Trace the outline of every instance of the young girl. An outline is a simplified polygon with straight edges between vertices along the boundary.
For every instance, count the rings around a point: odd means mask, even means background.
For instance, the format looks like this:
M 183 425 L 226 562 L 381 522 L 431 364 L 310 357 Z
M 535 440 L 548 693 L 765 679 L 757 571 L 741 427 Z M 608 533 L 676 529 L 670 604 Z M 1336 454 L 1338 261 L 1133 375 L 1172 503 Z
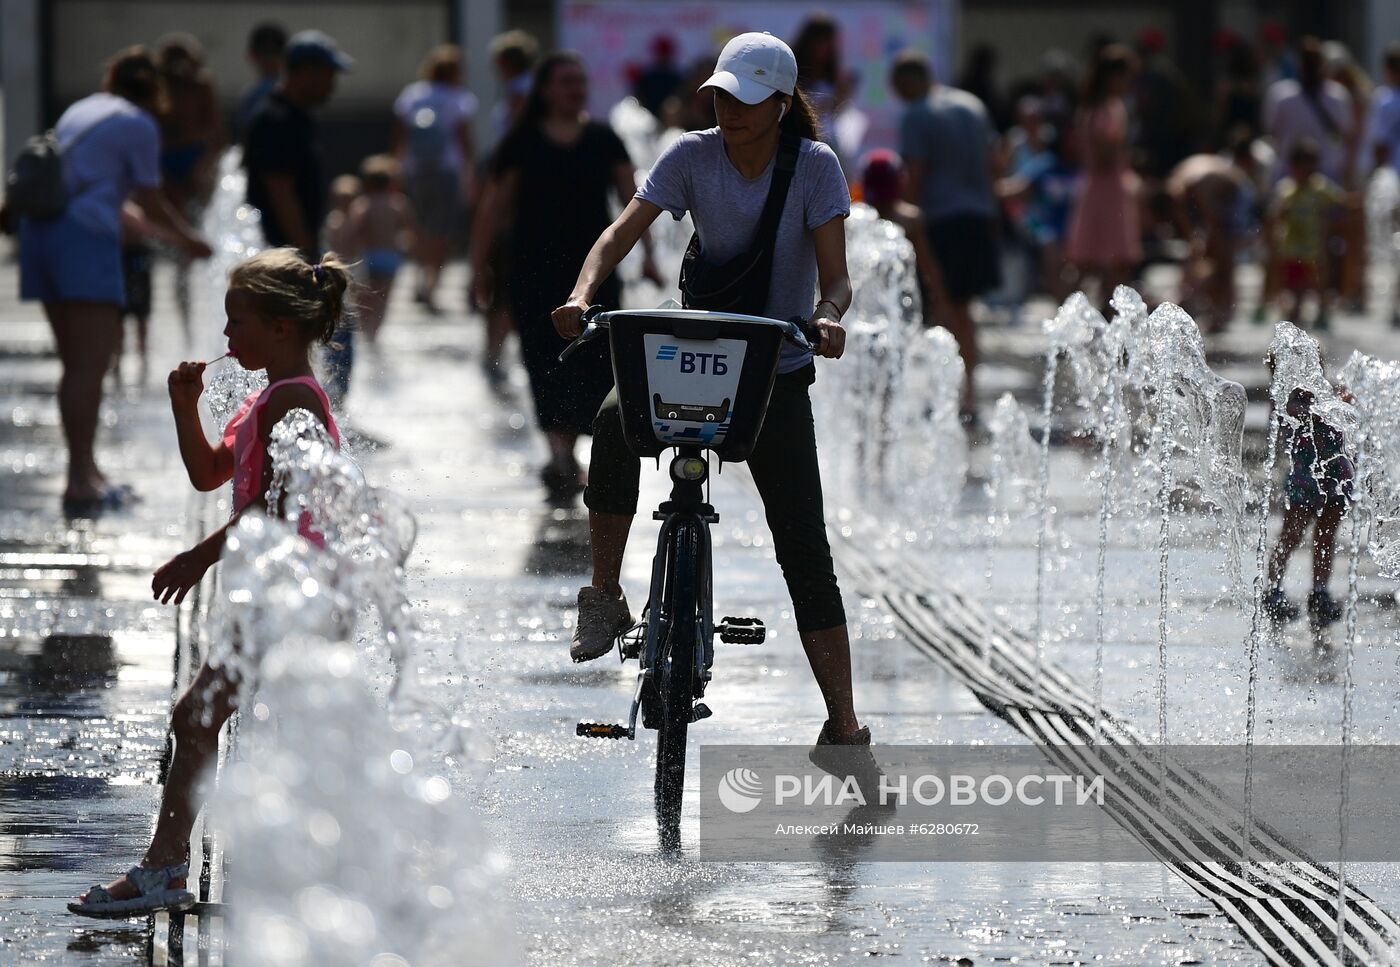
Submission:
M 168 383 L 180 450 L 192 484 L 200 491 L 211 491 L 233 479 L 233 514 L 230 523 L 159 568 L 151 584 L 156 600 L 178 604 L 220 557 L 227 531 L 247 509 L 264 510 L 273 467 L 268 452 L 271 430 L 290 410 L 305 409 L 320 419 L 337 445 L 340 439 L 325 392 L 313 376 L 310 355 L 313 344 L 330 340 L 338 325 L 349 280 L 348 271 L 333 254 L 311 265 L 293 247 L 268 250 L 238 265 L 231 273 L 225 302 L 228 351 L 247 370 L 267 369 L 269 387 L 243 401 L 215 446 L 205 437 L 197 411 L 205 362 L 184 362 L 171 372 Z M 143 915 L 157 909 L 187 909 L 196 899 L 186 888 L 189 837 L 202 801 L 201 777 L 217 753 L 219 731 L 234 710 L 236 684 L 225 670 L 205 663 L 173 710 L 174 748 L 152 842 L 140 864 L 105 886 L 94 886 L 70 911 L 87 917 L 118 918 Z

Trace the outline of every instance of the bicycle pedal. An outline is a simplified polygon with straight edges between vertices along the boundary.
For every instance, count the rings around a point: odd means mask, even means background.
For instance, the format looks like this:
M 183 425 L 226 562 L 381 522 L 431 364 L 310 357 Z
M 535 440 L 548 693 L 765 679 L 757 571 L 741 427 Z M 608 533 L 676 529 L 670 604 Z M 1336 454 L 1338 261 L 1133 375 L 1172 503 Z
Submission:
M 645 634 L 645 626 L 640 626 L 625 633 L 619 638 L 621 660 L 639 659 L 644 644 Z
M 690 720 L 692 723 L 709 717 L 713 714 L 711 709 L 704 703 L 697 703 L 692 707 Z
M 576 728 L 576 735 L 582 737 L 606 738 L 615 740 L 624 738 L 633 739 L 633 735 L 627 726 L 615 724 L 580 722 Z
M 761 619 L 750 617 L 730 617 L 726 616 L 716 629 L 722 642 L 744 644 L 762 644 L 766 639 L 766 629 Z

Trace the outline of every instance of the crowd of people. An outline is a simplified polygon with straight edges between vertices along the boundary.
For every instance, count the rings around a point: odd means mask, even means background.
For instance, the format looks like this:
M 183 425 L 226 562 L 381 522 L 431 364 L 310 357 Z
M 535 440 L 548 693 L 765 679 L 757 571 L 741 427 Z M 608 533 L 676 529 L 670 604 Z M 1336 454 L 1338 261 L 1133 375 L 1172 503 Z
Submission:
M 1264 266 L 1255 321 L 1281 313 L 1324 329 L 1335 304 L 1356 308 L 1366 296 L 1366 235 L 1361 200 L 1369 180 L 1400 163 L 1400 46 L 1388 51 L 1382 82 L 1374 85 L 1342 45 L 1303 37 L 1291 45 L 1277 24 L 1265 24 L 1255 44 L 1228 32 L 1216 37 L 1216 88 L 1200 93 L 1170 62 L 1161 31 L 1145 29 L 1130 46 L 1102 36 L 1089 42 L 1082 71 L 1064 51 L 1048 50 L 1033 75 L 1003 86 L 993 47 L 974 47 L 955 85 L 937 76 L 928 57 L 912 49 L 892 57 L 886 82 L 900 106 L 897 145 L 868 150 L 846 117 L 859 109 L 859 83 L 843 65 L 838 21 L 815 14 L 791 38 L 799 85 L 817 115 L 816 135 L 838 154 L 853 195 L 901 225 L 913 241 L 927 318 L 956 336 L 967 364 L 962 413 L 976 421 L 977 321 L 999 313 L 1014 323 L 1034 293 L 1060 301 L 1076 287 L 1095 292 L 1100 303 L 1157 259 L 1181 263 L 1179 300 L 1209 333 L 1222 331 L 1239 313 L 1236 265 L 1247 258 Z M 183 33 L 114 59 L 104 92 L 70 107 L 55 130 L 73 168 L 104 167 L 99 185 L 55 223 L 22 232 L 25 296 L 45 300 L 58 333 L 69 315 L 114 312 L 135 320 L 137 348 L 143 361 L 154 254 L 175 254 L 175 300 L 188 327 L 187 265 L 204 247 L 192 230 L 211 194 L 218 155 L 230 143 L 242 147 L 250 204 L 260 210 L 267 245 L 339 253 L 355 266 L 358 296 L 329 354 L 328 388 L 338 405 L 348 393 L 357 339 L 373 350 L 400 267 L 413 263 L 414 300 L 428 313 L 441 313 L 440 274 L 455 251 L 465 255 L 472 271 L 467 302 L 487 320 L 484 371 L 494 387 L 506 384 L 502 352 L 515 332 L 551 457 L 541 475 L 552 500 L 569 502 L 586 484 L 573 452 L 578 435 L 589 433 L 586 405 L 610 379 L 600 352 L 562 377 L 548 315 L 617 202 L 625 205 L 637 187 L 627 148 L 605 122 L 588 116 L 588 65 L 575 53 L 542 53 L 534 38 L 518 30 L 502 34 L 489 48 L 501 92 L 491 118 L 478 117 L 478 99 L 465 88 L 462 52 L 450 44 L 427 52 L 419 75 L 393 100 L 389 138 L 359 169 L 328 184 L 314 116 L 352 61 L 326 34 L 263 23 L 250 33 L 245 53 L 255 76 L 227 126 L 201 45 Z M 625 67 L 634 95 L 662 130 L 703 131 L 717 124 L 713 93 L 702 87 L 714 55 L 680 65 L 673 38 L 655 37 L 644 62 Z M 65 356 L 64 410 L 72 416 L 74 468 L 66 493 L 75 508 L 118 505 L 131 494 L 101 477 L 87 442 L 106 360 L 121 354 L 120 325 L 115 345 L 83 341 Z M 106 283 L 102 293 L 56 291 L 41 282 L 70 262 L 48 239 L 78 230 L 101 237 Z M 88 141 L 84 134 L 111 114 L 127 118 Z M 599 297 L 616 304 L 621 295 L 612 279 Z M 576 384 L 598 385 L 576 399 Z M 661 282 L 649 256 L 644 272 Z M 124 166 L 112 159 L 139 150 Z
M 637 101 L 676 135 L 640 180 L 622 137 L 588 112 L 588 67 L 578 53 L 541 51 L 533 38 L 513 30 L 490 45 L 502 95 L 491 118 L 482 119 L 456 46 L 434 48 L 393 103 L 387 143 L 329 185 L 316 117 L 354 62 L 327 33 L 257 26 L 246 49 L 257 78 L 240 100 L 231 137 L 199 42 L 183 34 L 115 56 L 100 91 L 67 108 L 48 141 L 27 146 L 14 175 L 31 189 L 6 199 L 19 221 L 21 297 L 43 302 L 63 366 L 58 402 L 71 459 L 62 504 L 68 517 L 93 516 L 135 498 L 102 474 L 93 454 L 99 403 L 127 313 L 141 324 L 149 314 L 152 245 L 172 252 L 178 268 L 175 297 L 190 324 L 184 266 L 211 251 L 192 227 L 210 198 L 221 149 L 237 142 L 267 249 L 233 270 L 225 302 L 229 356 L 269 374 L 270 387 L 246 399 L 218 443 L 205 439 L 195 408 L 205 363 L 185 362 L 167 380 L 183 462 L 199 490 L 233 482 L 236 514 L 265 503 L 271 424 L 292 408 L 306 409 L 338 440 L 335 417 L 350 390 L 356 341 L 373 354 L 403 265 L 414 263 L 414 300 L 426 314 L 447 313 L 439 283 L 456 241 L 469 238 L 470 302 L 486 320 L 485 376 L 498 388 L 508 335 L 515 333 L 549 458 L 540 475 L 551 502 L 589 507 L 593 577 L 579 593 L 572 660 L 596 660 L 633 621 L 620 582 L 622 557 L 638 498 L 638 461 L 625 444 L 609 357 L 601 342 L 560 361 L 590 304 L 621 305 L 617 265 L 640 245 L 644 274 L 660 285 L 649 229 L 664 212 L 696 227 L 679 288 L 687 307 L 807 321 L 812 349 L 784 348 L 762 432 L 749 458 L 805 651 L 828 712 L 816 745 L 871 743 L 853 708 L 847 623 L 828 545 L 810 394 L 816 357 L 841 358 L 851 297 L 843 222 L 858 199 L 908 234 L 928 322 L 951 330 L 967 363 L 961 413 L 975 422 L 978 303 L 1016 304 L 1038 289 L 1059 301 L 1074 286 L 1095 288 L 1101 302 L 1150 262 L 1181 250 L 1182 299 L 1209 331 L 1222 331 L 1236 316 L 1235 267 L 1246 254 L 1265 264 L 1259 318 L 1277 301 L 1324 329 L 1334 302 L 1361 300 L 1367 274 L 1359 193 L 1400 161 L 1400 46 L 1387 51 L 1385 84 L 1374 88 L 1345 50 L 1305 37 L 1292 46 L 1271 26 L 1254 46 L 1231 34 L 1219 37 L 1220 81 L 1212 99 L 1199 98 L 1165 56 L 1162 34 L 1146 30 L 1132 47 L 1105 38 L 1092 44 L 1081 83 L 1067 55 L 1048 53 L 1037 76 L 1002 94 L 991 48 L 974 49 L 958 87 L 939 78 L 927 55 L 911 49 L 892 58 L 887 81 L 900 106 L 897 149 L 868 149 L 839 133 L 857 87 L 842 66 L 837 22 L 813 16 L 789 44 L 767 33 L 743 33 L 689 70 L 675 64 L 675 44 L 660 36 L 633 80 Z M 196 780 L 232 707 L 232 683 L 206 667 L 175 711 L 175 752 L 156 835 L 142 863 L 73 906 L 91 916 L 125 915 L 190 902 L 182 855 L 199 802 Z M 1311 514 L 1319 517 L 1311 613 L 1329 622 L 1340 613 L 1326 593 L 1333 539 L 1351 486 L 1341 464 L 1325 486 L 1309 476 L 1318 453 L 1339 454 L 1339 438 L 1312 424 L 1294 440 L 1289 516 L 1269 569 L 1268 609 L 1278 621 L 1291 616 L 1280 581 Z M 219 558 L 224 528 L 156 572 L 155 597 L 177 602 Z M 38 190 L 57 156 L 60 202 L 40 211 Z M 583 435 L 594 438 L 587 470 L 575 452 Z M 1029 268 L 1016 286 L 1004 281 L 1017 257 Z M 1312 401 L 1298 398 L 1288 412 L 1302 421 Z

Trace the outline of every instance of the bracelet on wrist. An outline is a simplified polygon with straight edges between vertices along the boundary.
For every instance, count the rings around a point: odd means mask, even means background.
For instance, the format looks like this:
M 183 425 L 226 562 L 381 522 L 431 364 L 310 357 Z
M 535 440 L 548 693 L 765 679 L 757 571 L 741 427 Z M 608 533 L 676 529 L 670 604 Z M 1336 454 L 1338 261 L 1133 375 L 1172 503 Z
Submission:
M 825 304 L 831 306 L 834 311 L 834 316 L 837 322 L 843 317 L 843 313 L 839 306 L 832 300 L 828 299 L 823 299 L 816 303 L 815 309 L 819 309 L 821 305 Z

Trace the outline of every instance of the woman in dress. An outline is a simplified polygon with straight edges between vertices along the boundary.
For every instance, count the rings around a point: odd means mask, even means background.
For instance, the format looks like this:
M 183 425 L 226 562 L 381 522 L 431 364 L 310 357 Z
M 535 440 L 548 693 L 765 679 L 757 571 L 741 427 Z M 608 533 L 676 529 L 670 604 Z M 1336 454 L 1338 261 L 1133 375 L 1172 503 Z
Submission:
M 1067 258 L 1083 273 L 1099 278 L 1101 303 L 1106 303 L 1116 285 L 1128 283 L 1142 256 L 1137 195 L 1138 178 L 1129 165 L 1129 119 L 1123 96 L 1132 83 L 1136 60 L 1129 49 L 1113 43 L 1100 51 L 1091 71 L 1074 129 L 1082 174 L 1069 224 Z
M 584 66 L 576 54 L 562 52 L 549 55 L 538 65 L 525 109 L 494 154 L 473 246 L 473 283 L 477 305 L 490 305 L 493 285 L 503 285 L 514 317 L 535 406 L 537 423 L 549 441 L 551 457 L 541 476 L 552 501 L 571 501 L 583 488 L 582 474 L 574 452 L 579 435 L 591 433 L 593 417 L 613 383 L 606 345 L 597 342 L 560 363 L 558 356 L 567 344 L 549 320 L 559 294 L 570 290 L 595 238 L 610 224 L 609 193 L 614 193 L 624 207 L 636 191 L 634 169 L 622 141 L 605 122 L 591 120 L 586 111 L 588 91 Z M 498 224 L 512 224 L 512 256 L 509 277 L 493 281 L 488 260 Z M 619 279 L 611 273 L 595 294 L 597 302 L 618 306 L 621 295 Z M 648 253 L 646 274 L 659 279 Z

